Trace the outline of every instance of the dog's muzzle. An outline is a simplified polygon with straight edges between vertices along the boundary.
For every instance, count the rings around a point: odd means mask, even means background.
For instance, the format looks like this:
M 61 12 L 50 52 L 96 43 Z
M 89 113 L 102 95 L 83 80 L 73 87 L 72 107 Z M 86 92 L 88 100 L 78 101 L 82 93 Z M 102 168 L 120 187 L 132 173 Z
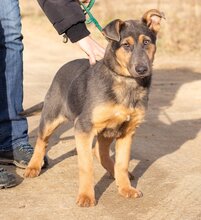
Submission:
M 137 78 L 143 78 L 148 76 L 151 75 L 151 72 L 149 68 L 145 65 L 135 65 L 137 66 L 133 66 L 129 71 L 132 77 Z

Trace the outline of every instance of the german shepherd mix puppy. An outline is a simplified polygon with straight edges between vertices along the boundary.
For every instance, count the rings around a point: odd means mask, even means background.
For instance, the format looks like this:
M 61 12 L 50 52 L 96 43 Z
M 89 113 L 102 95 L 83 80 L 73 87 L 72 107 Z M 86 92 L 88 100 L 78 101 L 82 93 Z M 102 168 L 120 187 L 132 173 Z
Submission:
M 143 120 L 147 106 L 149 90 L 151 84 L 152 72 L 152 64 L 156 48 L 156 35 L 159 30 L 161 19 L 164 15 L 156 9 L 152 9 L 145 13 L 140 21 L 134 20 L 122 21 L 117 19 L 108 24 L 103 30 L 103 34 L 109 42 L 103 60 L 99 61 L 94 65 L 90 67 L 88 59 L 79 59 L 66 64 L 58 71 L 46 96 L 44 102 L 25 111 L 21 115 L 27 116 L 36 111 L 42 110 L 42 114 L 40 123 L 38 136 L 33 156 L 24 174 L 25 177 L 35 177 L 39 175 L 42 166 L 49 137 L 58 126 L 65 121 L 73 121 L 74 123 L 76 146 L 78 155 L 79 175 L 79 191 L 77 199 L 77 204 L 82 207 L 95 206 L 94 184 L 92 143 L 95 136 L 97 136 L 97 142 L 94 150 L 95 154 L 105 169 L 114 176 L 119 194 L 127 198 L 137 198 L 143 196 L 140 191 L 131 186 L 128 169 L 132 139 L 137 127 L 140 125 Z M 109 145 L 116 139 L 115 151 L 116 149 L 115 164 L 109 155 Z

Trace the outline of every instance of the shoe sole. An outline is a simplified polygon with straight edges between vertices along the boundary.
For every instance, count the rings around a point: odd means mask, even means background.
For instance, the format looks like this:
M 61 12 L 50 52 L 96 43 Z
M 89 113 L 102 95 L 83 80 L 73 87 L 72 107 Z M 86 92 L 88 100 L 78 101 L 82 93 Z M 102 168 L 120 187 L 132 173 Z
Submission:
M 28 166 L 26 165 L 24 165 L 14 160 L 11 160 L 0 158 L 0 164 L 7 165 L 8 165 L 12 164 L 18 167 L 19 168 L 24 169 Z
M 0 184 L 0 189 L 5 189 L 13 187 L 17 185 L 16 183 L 11 183 L 7 185 Z

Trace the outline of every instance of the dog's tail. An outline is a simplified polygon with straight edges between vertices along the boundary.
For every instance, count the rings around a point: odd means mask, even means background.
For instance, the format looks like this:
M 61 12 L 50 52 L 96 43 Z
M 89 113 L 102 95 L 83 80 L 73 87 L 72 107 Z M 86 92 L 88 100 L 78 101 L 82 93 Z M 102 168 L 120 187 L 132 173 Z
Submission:
M 33 116 L 39 114 L 42 110 L 44 103 L 45 102 L 40 102 L 40 103 L 33 106 L 32 107 L 25 110 L 19 113 L 20 116 L 28 117 Z

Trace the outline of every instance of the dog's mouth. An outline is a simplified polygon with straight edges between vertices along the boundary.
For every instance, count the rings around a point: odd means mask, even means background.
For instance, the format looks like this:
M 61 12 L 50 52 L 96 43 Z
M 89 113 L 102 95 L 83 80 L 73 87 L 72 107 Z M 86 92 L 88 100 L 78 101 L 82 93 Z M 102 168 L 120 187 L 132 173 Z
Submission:
M 132 72 L 130 73 L 132 78 L 142 79 L 147 77 L 151 76 L 151 72 L 148 72 L 144 74 L 139 74 L 135 72 L 133 74 Z
M 114 71 L 117 75 L 125 78 L 136 79 L 143 79 L 152 75 L 152 71 L 151 73 L 150 69 L 147 71 L 143 73 L 137 73 L 135 70 L 127 68 L 127 70 L 126 74 L 122 74 L 121 72 L 115 71 Z

